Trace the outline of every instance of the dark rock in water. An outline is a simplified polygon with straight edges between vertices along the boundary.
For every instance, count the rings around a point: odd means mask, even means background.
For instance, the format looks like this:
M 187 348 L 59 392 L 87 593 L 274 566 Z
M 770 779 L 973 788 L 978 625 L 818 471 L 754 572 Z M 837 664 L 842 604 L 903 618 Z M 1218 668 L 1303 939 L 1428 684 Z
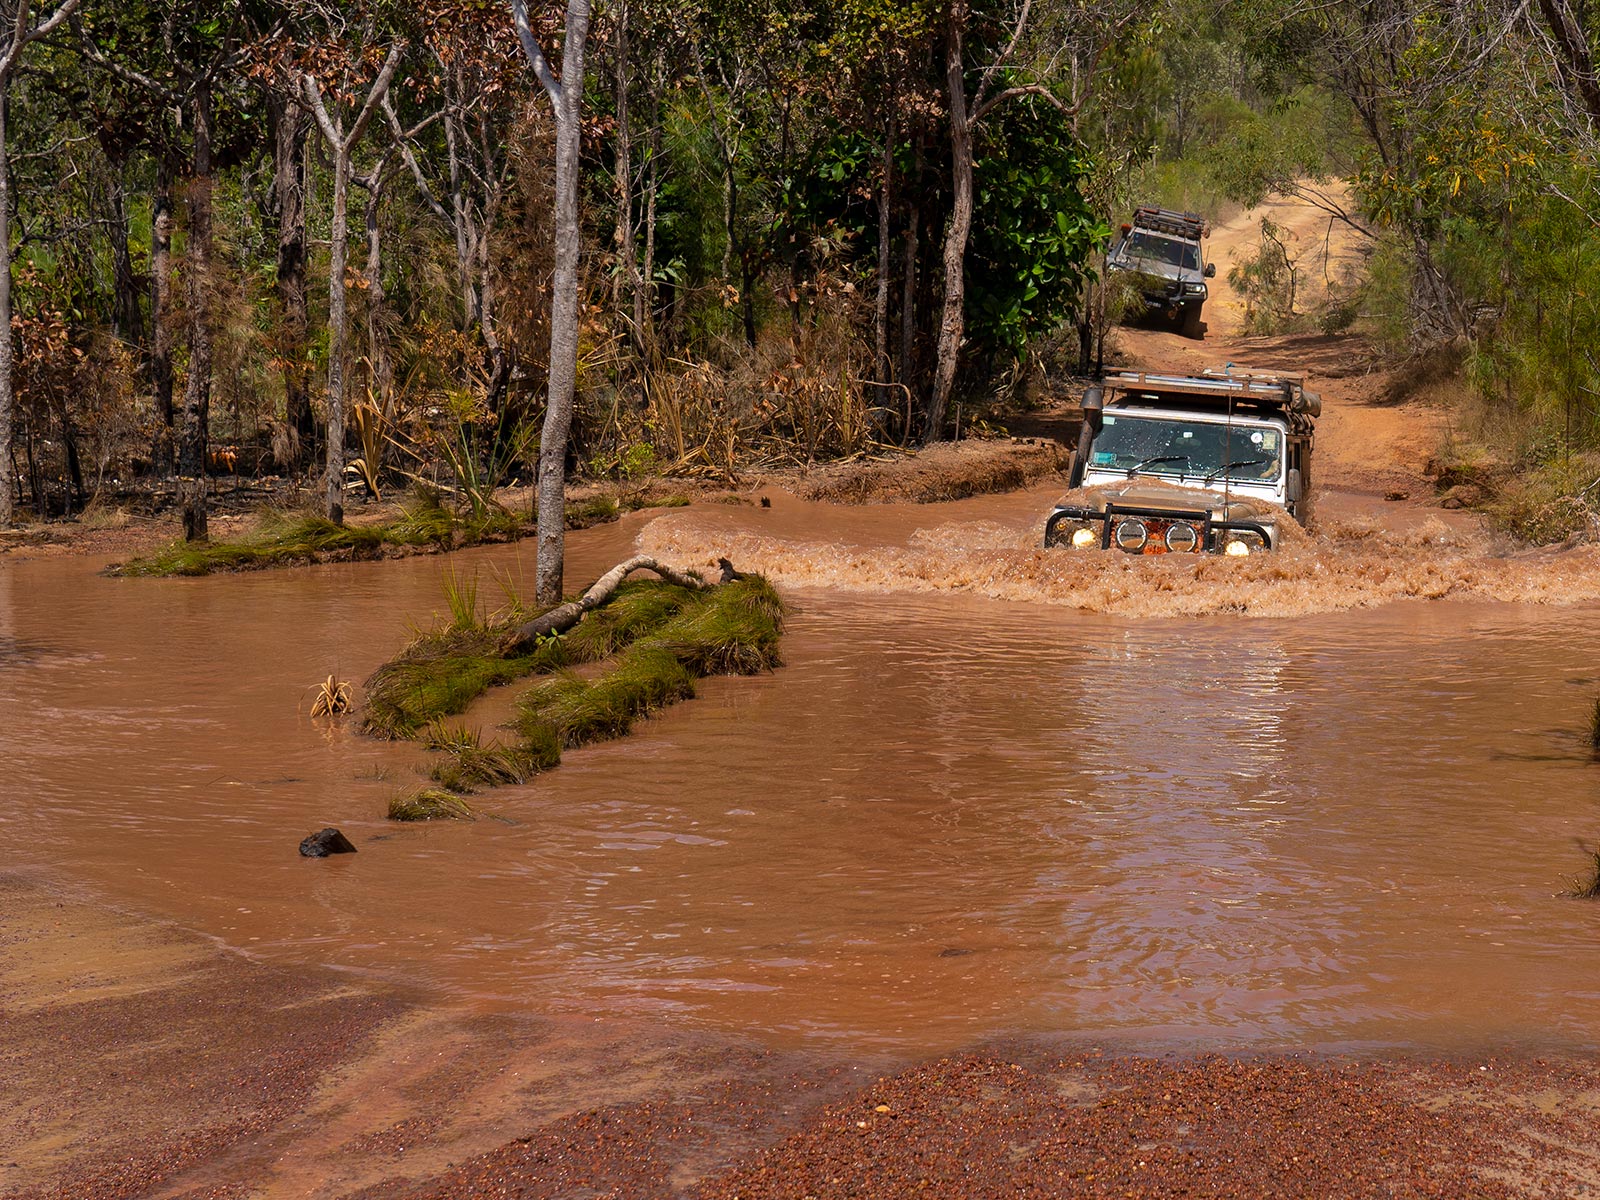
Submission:
M 323 857 L 336 854 L 357 852 L 357 847 L 336 828 L 327 827 L 304 838 L 299 847 L 300 855 L 308 857 Z
M 735 581 L 745 579 L 744 574 L 736 570 L 730 560 L 725 557 L 720 557 L 717 562 L 721 570 L 721 577 L 720 582 L 724 584 Z
M 963 957 L 974 953 L 973 949 L 956 947 L 951 947 L 941 950 L 939 957 L 944 958 L 952 958 Z

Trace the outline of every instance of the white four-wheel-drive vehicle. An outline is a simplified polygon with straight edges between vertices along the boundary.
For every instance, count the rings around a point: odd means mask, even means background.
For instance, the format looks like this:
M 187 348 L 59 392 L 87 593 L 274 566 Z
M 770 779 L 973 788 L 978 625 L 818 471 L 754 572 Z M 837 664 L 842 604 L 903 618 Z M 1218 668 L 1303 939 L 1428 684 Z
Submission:
M 1320 397 L 1304 388 L 1302 375 L 1242 370 L 1231 366 L 1194 375 L 1162 372 L 1123 372 L 1085 390 L 1084 423 L 1071 471 L 1072 488 L 1085 490 L 1086 502 L 1058 505 L 1047 520 L 1044 545 L 1082 550 L 1114 548 L 1134 554 L 1215 553 L 1239 556 L 1278 548 L 1278 520 L 1284 511 L 1304 525 L 1309 517 L 1314 420 L 1320 415 Z
M 1107 276 L 1121 274 L 1132 281 L 1147 311 L 1177 324 L 1186 337 L 1203 337 L 1202 309 L 1208 297 L 1207 279 L 1215 276 L 1215 264 L 1204 262 L 1201 241 L 1209 232 L 1205 219 L 1198 214 L 1144 206 L 1137 208 L 1131 220 L 1122 227 L 1121 236 L 1107 256 Z

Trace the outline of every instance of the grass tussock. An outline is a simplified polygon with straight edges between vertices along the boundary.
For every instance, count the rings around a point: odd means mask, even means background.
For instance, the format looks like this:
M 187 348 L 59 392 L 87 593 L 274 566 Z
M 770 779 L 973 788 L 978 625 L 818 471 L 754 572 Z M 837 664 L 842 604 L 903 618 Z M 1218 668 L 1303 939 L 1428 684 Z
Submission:
M 678 700 L 692 698 L 695 693 L 694 677 L 671 651 L 656 643 L 639 643 L 622 654 L 611 669 L 589 682 L 567 671 L 534 687 L 519 705 L 517 728 L 524 736 L 546 742 L 553 739 L 567 749 L 628 734 L 634 721 Z
M 387 813 L 388 819 L 396 821 L 460 820 L 475 820 L 476 813 L 464 798 L 442 788 L 428 787 L 415 792 L 394 797 L 390 802 Z
M 536 686 L 520 702 L 516 728 L 525 737 L 553 738 L 567 748 L 626 735 L 635 721 L 675 702 L 694 697 L 696 678 L 720 674 L 753 674 L 780 665 L 778 648 L 783 624 L 783 604 L 765 578 L 749 576 L 725 584 L 686 603 L 650 635 L 634 641 L 616 657 L 612 667 L 589 682 L 568 671 Z
M 1592 705 L 1589 715 L 1587 734 L 1587 742 L 1595 751 L 1600 751 L 1600 696 L 1597 696 Z
M 461 631 L 457 637 L 443 639 L 427 634 L 399 657 L 381 668 L 365 682 L 366 702 L 361 714 L 364 732 L 391 739 L 411 738 L 432 721 L 464 711 L 471 702 L 492 687 L 506 685 L 535 671 L 535 656 L 506 657 L 499 653 L 493 630 Z
M 483 788 L 525 783 L 538 773 L 559 764 L 560 748 L 555 745 L 553 755 L 543 746 L 516 745 L 508 746 L 495 741 L 484 744 L 478 731 L 436 723 L 424 733 L 423 741 L 428 748 L 443 753 L 432 767 L 431 777 L 450 792 L 471 792 Z
M 522 783 L 560 764 L 563 750 L 626 735 L 638 720 L 696 693 L 696 679 L 713 674 L 752 674 L 777 666 L 785 608 L 770 583 L 758 576 L 746 576 L 703 592 L 655 580 L 630 581 L 568 633 L 542 642 L 531 653 L 505 656 L 498 648 L 511 625 L 531 615 L 518 610 L 497 618 L 479 617 L 475 589 L 456 578 L 447 579 L 451 622 L 420 637 L 366 682 L 365 730 L 385 737 L 417 737 L 440 756 L 430 771 L 439 787 L 418 795 L 451 798 L 483 788 Z M 530 674 L 545 676 L 519 700 L 512 744 L 483 740 L 478 731 L 444 721 L 487 689 Z M 574 665 L 606 663 L 592 679 L 576 674 Z M 417 798 L 396 800 L 403 807 Z
M 458 714 L 487 690 L 532 675 L 542 675 L 609 658 L 625 646 L 661 628 L 696 598 L 696 592 L 660 581 L 640 580 L 625 583 L 605 606 L 593 612 L 568 634 L 544 641 L 529 654 L 505 656 L 499 649 L 500 641 L 513 625 L 535 614 L 513 604 L 505 613 L 494 619 L 479 616 L 475 586 L 449 574 L 444 583 L 452 621 L 440 630 L 422 635 L 365 683 L 367 700 L 362 717 L 365 732 L 391 739 L 411 738 L 437 719 Z
M 341 526 L 316 513 L 269 510 L 261 514 L 255 528 L 241 540 L 198 543 L 177 542 L 150 555 L 138 557 L 111 570 L 113 575 L 161 577 L 206 575 L 217 572 L 251 570 L 315 562 L 371 559 L 407 550 L 444 550 L 515 538 L 522 532 L 523 520 L 506 511 L 491 511 L 476 517 L 460 518 L 441 503 L 437 494 L 419 489 L 397 519 L 386 523 Z

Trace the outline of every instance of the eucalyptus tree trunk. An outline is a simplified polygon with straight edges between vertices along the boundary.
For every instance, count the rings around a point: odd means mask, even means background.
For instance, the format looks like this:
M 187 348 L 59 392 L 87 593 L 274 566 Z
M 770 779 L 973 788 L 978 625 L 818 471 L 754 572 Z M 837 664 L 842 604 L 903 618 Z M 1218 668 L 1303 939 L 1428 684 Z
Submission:
M 660 159 L 662 152 L 662 61 L 659 52 L 652 67 L 652 122 L 650 140 L 650 157 L 645 188 L 645 227 L 642 271 L 634 297 L 635 324 L 641 331 L 646 354 L 652 361 L 655 353 L 655 289 L 654 282 Z
M 944 291 L 934 385 L 922 438 L 925 444 L 939 439 L 952 392 L 964 333 L 964 265 L 973 212 L 973 179 L 972 130 L 967 110 L 961 30 L 967 14 L 963 0 L 953 0 L 946 29 L 946 76 L 949 107 L 953 192 L 952 207 L 946 227 L 943 250 L 943 277 Z
M 106 164 L 110 174 L 107 191 L 108 213 L 108 232 L 111 240 L 114 290 L 113 333 L 124 342 L 137 345 L 144 339 L 140 307 L 140 286 L 134 271 L 129 246 L 125 175 L 126 163 L 107 156 Z
M 150 380 L 158 423 L 152 446 L 152 466 L 157 475 L 165 477 L 175 473 L 175 444 L 172 353 L 173 343 L 172 265 L 171 256 L 173 213 L 170 164 L 164 155 L 157 165 L 157 182 L 152 198 L 151 287 L 151 310 L 152 330 Z
M 280 356 L 285 394 L 285 422 L 294 444 L 293 461 L 282 465 L 296 469 L 311 452 L 315 439 L 315 426 L 310 399 L 309 374 L 306 363 L 309 320 L 306 275 L 306 221 L 305 164 L 307 126 L 303 111 L 292 97 L 275 93 L 271 104 L 274 121 L 274 191 L 277 205 L 278 235 L 275 288 L 281 309 Z
M 178 451 L 179 497 L 182 524 L 186 541 L 204 541 L 208 536 L 207 489 L 207 460 L 213 343 L 209 280 L 212 243 L 212 104 L 209 78 L 202 78 L 196 85 L 193 102 L 193 167 L 186 191 L 188 230 L 185 278 L 190 358 L 186 379 Z
M 886 123 L 882 162 L 882 178 L 878 199 L 878 224 L 877 283 L 874 306 L 874 373 L 879 385 L 876 402 L 881 408 L 887 400 L 891 368 L 888 346 L 888 314 L 892 267 L 891 234 L 893 163 L 895 140 L 894 122 L 892 118 Z
M 343 524 L 343 490 L 345 467 L 346 380 L 349 328 L 345 275 L 348 263 L 348 211 L 353 151 L 389 88 L 403 54 L 404 44 L 394 45 L 369 90 L 362 108 L 348 130 L 329 112 L 316 79 L 308 73 L 300 75 L 303 91 L 331 152 L 334 166 L 329 277 L 329 330 L 330 336 L 327 408 L 325 487 L 325 516 L 334 523 Z
M 526 0 L 513 0 L 513 16 L 520 42 L 551 102 L 556 118 L 555 233 L 547 407 L 540 445 L 537 508 L 536 599 L 541 605 L 561 602 L 563 587 L 565 514 L 565 458 L 571 423 L 577 370 L 580 237 L 578 195 L 581 137 L 581 109 L 585 53 L 590 21 L 590 0 L 568 0 L 561 80 L 556 80 L 528 25 Z
M 365 310 L 369 360 L 374 394 L 380 399 L 386 413 L 393 388 L 393 373 L 384 313 L 385 297 L 382 281 L 380 207 L 385 177 L 381 170 L 374 170 L 366 184 L 368 193 L 365 209 L 366 258 L 364 273 L 367 281 Z
M 12 316 L 10 239 L 10 177 L 7 144 L 7 110 L 9 77 L 0 80 L 0 529 L 8 528 L 14 521 L 14 479 L 12 438 L 13 434 L 14 354 L 11 326 Z
M 14 351 L 11 330 L 12 315 L 10 239 L 10 179 L 7 134 L 9 76 L 0 78 L 0 529 L 8 528 L 14 521 L 13 416 L 13 394 Z
M 617 219 L 614 239 L 620 268 L 614 279 L 613 306 L 621 312 L 625 293 L 636 302 L 633 339 L 636 349 L 643 343 L 636 303 L 639 294 L 638 265 L 635 249 L 632 161 L 632 137 L 629 106 L 629 16 L 627 0 L 619 0 L 616 16 L 617 34 L 615 73 L 615 99 L 617 130 L 615 176 L 617 199 Z

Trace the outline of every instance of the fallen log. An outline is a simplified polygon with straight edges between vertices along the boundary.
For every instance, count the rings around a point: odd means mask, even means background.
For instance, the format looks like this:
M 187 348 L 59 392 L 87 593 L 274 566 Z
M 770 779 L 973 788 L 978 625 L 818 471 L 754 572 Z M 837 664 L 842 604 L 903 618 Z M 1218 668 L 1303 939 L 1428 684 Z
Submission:
M 574 626 L 587 613 L 603 605 L 616 591 L 631 572 L 647 569 L 671 584 L 703 591 L 712 586 L 699 576 L 666 565 L 649 556 L 639 555 L 623 561 L 606 572 L 579 598 L 556 607 L 514 629 L 501 644 L 501 652 L 509 655 L 529 652 L 536 647 L 539 639 L 562 633 Z

